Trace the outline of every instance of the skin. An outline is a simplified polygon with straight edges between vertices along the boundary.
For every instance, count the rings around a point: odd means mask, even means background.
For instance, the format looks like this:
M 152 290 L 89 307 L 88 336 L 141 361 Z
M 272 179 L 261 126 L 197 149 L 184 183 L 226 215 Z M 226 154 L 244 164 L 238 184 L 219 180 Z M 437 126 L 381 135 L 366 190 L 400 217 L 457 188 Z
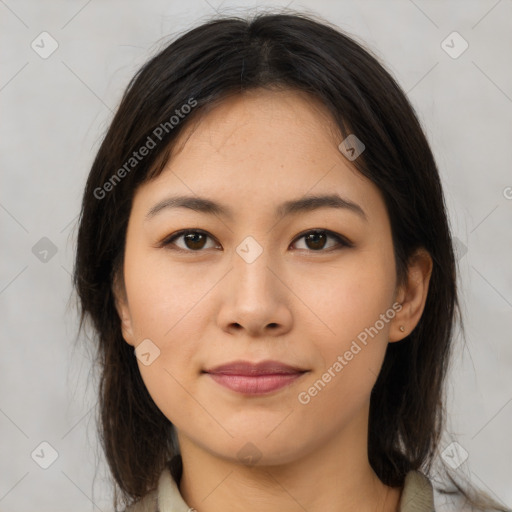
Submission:
M 368 462 L 367 437 L 370 394 L 380 370 L 388 342 L 399 342 L 415 328 L 424 309 L 432 266 L 430 255 L 421 249 L 412 261 L 406 286 L 397 287 L 390 223 L 379 189 L 356 170 L 337 148 L 341 140 L 322 104 L 300 92 L 256 90 L 225 100 L 197 123 L 188 125 L 162 174 L 136 191 L 128 226 L 122 282 L 115 291 L 125 341 L 135 347 L 148 338 L 161 352 L 149 366 L 137 359 L 142 378 L 155 403 L 176 427 L 184 468 L 179 490 L 187 504 L 199 512 L 228 511 L 397 511 L 402 490 L 383 485 Z M 309 370 L 291 385 L 263 396 L 241 395 L 218 384 L 201 370 L 238 359 L 257 362 L 270 358 Z M 366 328 L 371 326 L 396 303 L 403 307 L 308 404 L 299 403 L 298 394 L 308 390 Z M 365 211 L 367 221 L 348 209 L 323 208 L 279 218 L 274 216 L 274 207 L 286 200 L 334 192 L 356 203 Z M 183 208 L 164 208 L 148 220 L 147 213 L 160 201 L 176 193 L 207 197 L 230 207 L 235 214 L 231 219 Z M 309 242 L 303 232 L 321 228 L 348 238 L 354 247 L 341 246 L 334 238 Z M 255 239 L 263 252 L 250 264 L 235 251 L 249 235 Z M 208 236 L 191 241 L 181 236 L 165 247 L 160 242 L 181 229 L 202 229 Z M 237 455 L 244 446 L 257 463 L 247 463 Z

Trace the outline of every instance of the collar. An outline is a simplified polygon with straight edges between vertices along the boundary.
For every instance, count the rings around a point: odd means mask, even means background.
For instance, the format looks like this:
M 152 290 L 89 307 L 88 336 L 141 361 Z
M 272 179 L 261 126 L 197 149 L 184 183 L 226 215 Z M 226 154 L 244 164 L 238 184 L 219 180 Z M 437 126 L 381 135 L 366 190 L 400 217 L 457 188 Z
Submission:
M 141 500 L 124 511 L 126 512 L 192 512 L 195 510 L 188 506 L 181 495 L 179 488 L 168 467 L 166 467 L 163 471 L 159 479 L 158 488 L 147 495 Z M 406 475 L 399 505 L 398 512 L 435 512 L 434 507 L 434 494 L 432 485 L 429 479 L 422 472 L 411 470 Z

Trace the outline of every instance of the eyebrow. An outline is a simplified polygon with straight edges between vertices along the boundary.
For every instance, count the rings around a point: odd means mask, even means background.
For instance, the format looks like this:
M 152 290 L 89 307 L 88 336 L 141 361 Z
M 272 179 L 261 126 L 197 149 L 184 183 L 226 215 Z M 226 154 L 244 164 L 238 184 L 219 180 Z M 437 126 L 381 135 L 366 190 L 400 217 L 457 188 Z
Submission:
M 276 217 L 282 217 L 299 213 L 313 211 L 322 208 L 328 208 L 345 209 L 354 212 L 368 223 L 368 219 L 363 209 L 356 203 L 340 196 L 337 194 L 327 194 L 325 195 L 309 195 L 298 199 L 286 201 L 281 204 L 276 208 L 274 213 Z M 159 202 L 150 209 L 146 216 L 146 220 L 151 219 L 164 209 L 173 208 L 187 208 L 199 212 L 212 215 L 224 216 L 229 219 L 233 219 L 234 213 L 230 208 L 205 197 L 180 195 L 166 198 Z

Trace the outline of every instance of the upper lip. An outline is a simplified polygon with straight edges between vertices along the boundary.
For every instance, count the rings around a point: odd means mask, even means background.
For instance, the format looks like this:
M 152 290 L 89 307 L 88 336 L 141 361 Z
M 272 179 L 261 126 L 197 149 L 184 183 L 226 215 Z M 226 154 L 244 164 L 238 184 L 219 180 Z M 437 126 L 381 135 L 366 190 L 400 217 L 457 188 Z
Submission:
M 271 360 L 267 360 L 256 363 L 253 363 L 249 361 L 237 360 L 208 369 L 204 370 L 207 373 L 238 375 L 259 375 L 282 374 L 289 374 L 302 373 L 307 370 L 277 361 Z

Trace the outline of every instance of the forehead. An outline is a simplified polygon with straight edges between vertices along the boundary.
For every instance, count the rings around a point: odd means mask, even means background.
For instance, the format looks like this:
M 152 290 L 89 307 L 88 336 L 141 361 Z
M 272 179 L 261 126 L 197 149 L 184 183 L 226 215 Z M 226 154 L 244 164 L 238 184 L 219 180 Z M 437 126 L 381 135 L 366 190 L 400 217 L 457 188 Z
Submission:
M 145 185 L 153 201 L 163 200 L 169 192 L 210 197 L 226 204 L 236 203 L 246 209 L 274 211 L 274 205 L 309 194 L 337 193 L 360 204 L 366 210 L 383 205 L 379 189 L 350 163 L 337 148 L 343 137 L 326 107 L 317 99 L 303 92 L 291 90 L 275 91 L 257 89 L 225 99 L 211 110 L 200 115 L 184 128 L 174 146 L 168 162 L 159 176 Z
M 309 137 L 315 132 L 315 139 L 322 138 L 327 139 L 337 146 L 341 137 L 338 127 L 327 108 L 318 98 L 303 91 L 291 89 L 271 89 L 257 88 L 226 97 L 207 110 L 199 111 L 197 118 L 186 125 L 175 143 L 172 154 L 176 156 L 184 148 L 189 138 L 193 137 L 195 144 L 207 144 L 219 151 L 236 146 L 241 140 L 245 140 L 247 149 L 250 145 L 250 139 L 257 137 L 256 142 L 264 141 L 275 147 L 285 143 L 294 144 L 298 138 Z M 284 125 L 288 128 L 284 132 L 280 131 Z M 300 147 L 295 147 L 296 152 L 300 152 Z

